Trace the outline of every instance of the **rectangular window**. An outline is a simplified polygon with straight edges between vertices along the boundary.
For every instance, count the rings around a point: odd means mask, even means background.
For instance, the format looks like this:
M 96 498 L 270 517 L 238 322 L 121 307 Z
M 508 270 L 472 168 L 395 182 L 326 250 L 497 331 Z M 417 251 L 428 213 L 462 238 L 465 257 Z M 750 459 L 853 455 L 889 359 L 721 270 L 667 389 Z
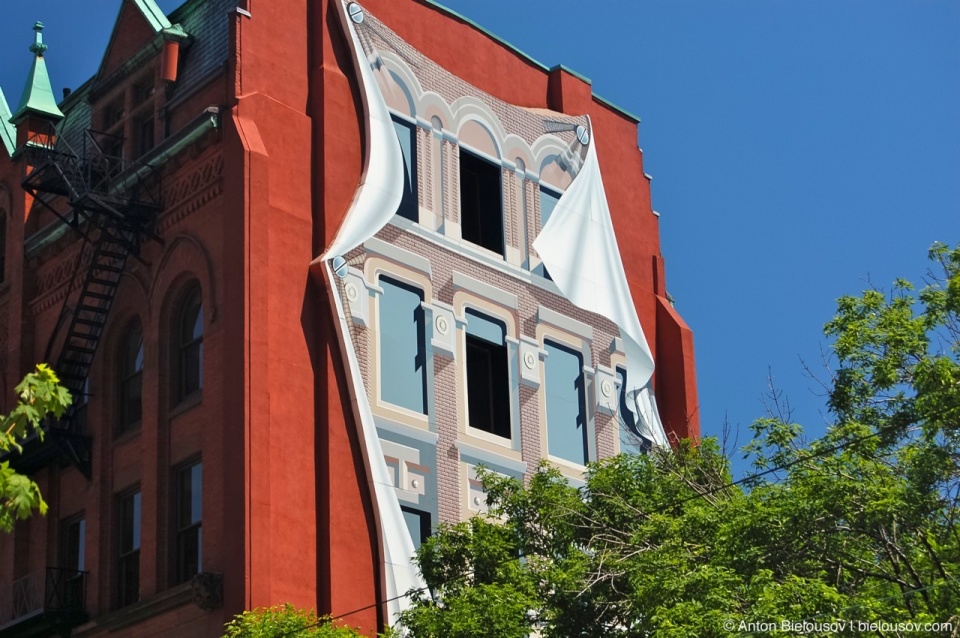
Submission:
M 499 166 L 461 149 L 459 158 L 460 162 L 461 228 L 463 239 L 502 255 L 504 251 L 504 225 L 503 220 L 501 170 Z
M 400 216 L 415 222 L 419 222 L 418 186 L 416 156 L 416 135 L 414 126 L 393 117 L 393 123 L 399 140 L 404 162 L 404 185 L 403 196 L 397 214 Z
M 583 366 L 582 355 L 575 350 L 546 341 L 544 346 L 547 354 L 545 364 L 545 386 L 548 450 L 551 456 L 582 465 L 589 461 L 589 451 L 585 402 Z
M 647 452 L 650 448 L 650 442 L 641 436 L 637 427 L 635 414 L 628 407 L 627 386 L 627 371 L 619 366 L 616 370 L 617 379 L 620 384 L 619 393 L 618 420 L 619 428 L 620 452 L 634 455 Z
M 423 293 L 415 287 L 383 276 L 380 281 L 383 292 L 379 300 L 379 340 L 380 396 L 383 401 L 423 414 L 428 414 L 427 401 L 426 348 L 425 335 L 425 315 L 422 307 Z
M 550 189 L 541 186 L 539 191 L 540 197 L 540 205 L 541 229 L 545 227 L 559 200 L 560 194 Z M 542 276 L 552 280 L 545 266 L 541 264 L 540 269 Z
M 404 519 L 412 538 L 415 549 L 419 549 L 424 542 L 431 536 L 431 517 L 429 513 L 406 506 L 401 506 Z
M 122 97 L 116 101 L 106 106 L 103 112 L 103 124 L 104 130 L 107 130 L 121 121 L 125 115 L 124 103 Z
M 140 588 L 139 578 L 140 568 L 141 520 L 141 493 L 137 491 L 124 496 L 119 499 L 119 549 L 117 593 L 118 605 L 122 607 L 138 601 Z
M 466 332 L 466 358 L 468 421 L 470 426 L 508 439 L 511 437 L 508 356 L 505 338 L 506 332 L 504 324 L 468 309 Z
M 85 519 L 81 516 L 66 520 L 61 524 L 60 564 L 63 587 L 62 594 L 64 607 L 68 609 L 83 610 L 85 598 Z
M 154 119 L 152 115 L 148 115 L 136 121 L 135 125 L 134 138 L 135 143 L 133 157 L 139 158 L 153 148 L 154 144 Z
M 177 470 L 176 503 L 176 513 L 177 523 L 175 557 L 176 561 L 175 580 L 176 584 L 187 581 L 200 572 L 202 567 L 202 463 L 197 463 Z
M 81 572 L 85 570 L 85 519 L 80 516 L 64 521 L 62 525 L 60 555 L 60 567 L 70 572 Z

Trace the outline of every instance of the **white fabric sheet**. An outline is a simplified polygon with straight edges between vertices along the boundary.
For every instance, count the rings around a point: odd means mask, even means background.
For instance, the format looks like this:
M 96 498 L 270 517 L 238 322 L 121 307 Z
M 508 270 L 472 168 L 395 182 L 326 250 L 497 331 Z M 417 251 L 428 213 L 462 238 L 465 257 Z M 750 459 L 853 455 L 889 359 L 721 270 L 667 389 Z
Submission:
M 627 360 L 628 405 L 636 414 L 640 433 L 658 446 L 669 445 L 649 385 L 654 369 L 654 362 L 637 315 L 618 248 L 596 154 L 596 138 L 591 125 L 591 138 L 582 168 L 557 203 L 547 223 L 534 241 L 533 245 L 562 294 L 578 307 L 609 318 L 620 328 Z
M 344 4 L 339 2 L 341 22 L 351 38 L 363 101 L 368 115 L 366 137 L 367 142 L 364 171 L 357 191 L 334 241 L 322 257 L 337 309 L 340 341 L 343 345 L 355 414 L 359 417 L 366 458 L 373 483 L 380 526 L 385 575 L 389 625 L 395 624 L 401 610 L 409 606 L 409 598 L 402 596 L 408 591 L 425 585 L 412 559 L 415 552 L 413 541 L 405 521 L 383 453 L 352 340 L 349 335 L 346 315 L 329 260 L 350 251 L 371 237 L 384 226 L 395 213 L 400 205 L 404 181 L 404 165 L 398 139 L 383 97 L 351 20 L 347 17 Z

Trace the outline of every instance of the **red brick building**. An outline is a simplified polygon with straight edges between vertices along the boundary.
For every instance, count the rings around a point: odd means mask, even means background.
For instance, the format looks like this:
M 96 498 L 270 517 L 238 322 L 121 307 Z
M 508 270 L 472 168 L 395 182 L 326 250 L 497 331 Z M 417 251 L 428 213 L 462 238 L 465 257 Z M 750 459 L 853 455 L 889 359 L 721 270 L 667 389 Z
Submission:
M 520 477 L 548 457 L 575 481 L 586 462 L 649 443 L 657 430 L 679 438 L 698 434 L 692 336 L 667 299 L 658 228 L 636 139 L 637 119 L 591 93 L 590 82 L 563 67 L 545 68 L 475 25 L 428 0 L 276 3 L 191 0 L 166 17 L 151 0 L 123 0 L 109 45 L 96 76 L 60 101 L 53 100 L 39 30 L 28 85 L 16 109 L 0 106 L 0 408 L 10 409 L 13 385 L 40 360 L 52 362 L 78 399 L 69 416 L 10 462 L 37 480 L 51 508 L 0 539 L 0 636 L 218 636 L 224 622 L 243 609 L 282 602 L 317 608 L 372 631 L 390 619 L 408 562 L 405 551 L 439 521 L 460 519 L 484 508 L 473 470 L 479 464 Z M 596 285 L 577 290 L 579 242 L 554 261 L 543 241 L 576 217 L 578 200 L 605 194 L 603 207 L 588 211 L 599 241 L 615 249 L 589 254 L 610 267 Z M 621 291 L 608 313 L 606 293 L 587 304 L 585 288 Z M 657 365 L 640 368 L 631 346 Z

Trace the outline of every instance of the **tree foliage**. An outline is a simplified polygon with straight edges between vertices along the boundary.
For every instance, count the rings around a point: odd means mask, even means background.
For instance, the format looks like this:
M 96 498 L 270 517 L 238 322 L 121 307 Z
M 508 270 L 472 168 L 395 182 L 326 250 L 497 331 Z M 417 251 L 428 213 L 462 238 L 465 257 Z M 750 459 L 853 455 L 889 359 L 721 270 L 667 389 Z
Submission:
M 0 455 L 22 451 L 21 442 L 32 434 L 43 438 L 42 420 L 50 414 L 59 419 L 72 402 L 69 391 L 60 385 L 56 375 L 47 365 L 39 364 L 34 372 L 27 375 L 15 389 L 18 401 L 17 405 L 8 415 L 0 415 Z M 9 532 L 17 519 L 25 519 L 35 510 L 45 515 L 47 507 L 36 483 L 27 477 L 15 472 L 7 460 L 0 462 L 0 531 Z
M 353 628 L 335 624 L 329 617 L 319 617 L 312 611 L 297 608 L 290 604 L 286 604 L 267 608 L 261 608 L 239 614 L 225 626 L 224 638 L 358 638 L 363 635 Z
M 908 282 L 897 281 L 889 295 L 875 289 L 839 300 L 837 314 L 825 327 L 837 360 L 827 400 L 834 419 L 824 436 L 805 444 L 801 427 L 778 415 L 756 421 L 748 449 L 756 461 L 754 479 L 733 483 L 727 461 L 715 439 L 643 456 L 621 456 L 589 466 L 584 487 L 574 489 L 558 471 L 546 465 L 525 483 L 489 473 L 483 475 L 490 515 L 443 527 L 418 552 L 418 562 L 431 591 L 415 592 L 413 607 L 404 614 L 403 624 L 415 638 L 469 638 L 487 636 L 599 637 L 604 636 L 704 637 L 733 635 L 748 626 L 750 636 L 782 635 L 780 622 L 838 623 L 831 628 L 841 635 L 863 635 L 863 623 L 952 623 L 960 627 L 960 342 L 960 251 L 937 243 L 929 252 L 937 270 L 918 294 Z M 896 628 L 878 635 L 901 635 Z

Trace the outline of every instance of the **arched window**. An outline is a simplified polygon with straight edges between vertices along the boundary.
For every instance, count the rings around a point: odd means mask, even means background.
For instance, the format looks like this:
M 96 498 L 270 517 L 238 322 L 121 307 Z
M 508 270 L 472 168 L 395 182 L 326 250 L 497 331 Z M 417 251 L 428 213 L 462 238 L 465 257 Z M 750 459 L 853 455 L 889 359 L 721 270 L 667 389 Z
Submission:
M 141 421 L 142 409 L 142 381 L 144 350 L 143 332 L 141 324 L 138 319 L 127 330 L 122 341 L 118 371 L 119 399 L 117 428 L 119 432 L 124 432 L 138 425 Z
M 201 291 L 200 286 L 194 285 L 186 296 L 179 312 L 176 329 L 177 391 L 177 399 L 181 400 L 199 391 L 202 387 L 203 351 L 203 315 Z

